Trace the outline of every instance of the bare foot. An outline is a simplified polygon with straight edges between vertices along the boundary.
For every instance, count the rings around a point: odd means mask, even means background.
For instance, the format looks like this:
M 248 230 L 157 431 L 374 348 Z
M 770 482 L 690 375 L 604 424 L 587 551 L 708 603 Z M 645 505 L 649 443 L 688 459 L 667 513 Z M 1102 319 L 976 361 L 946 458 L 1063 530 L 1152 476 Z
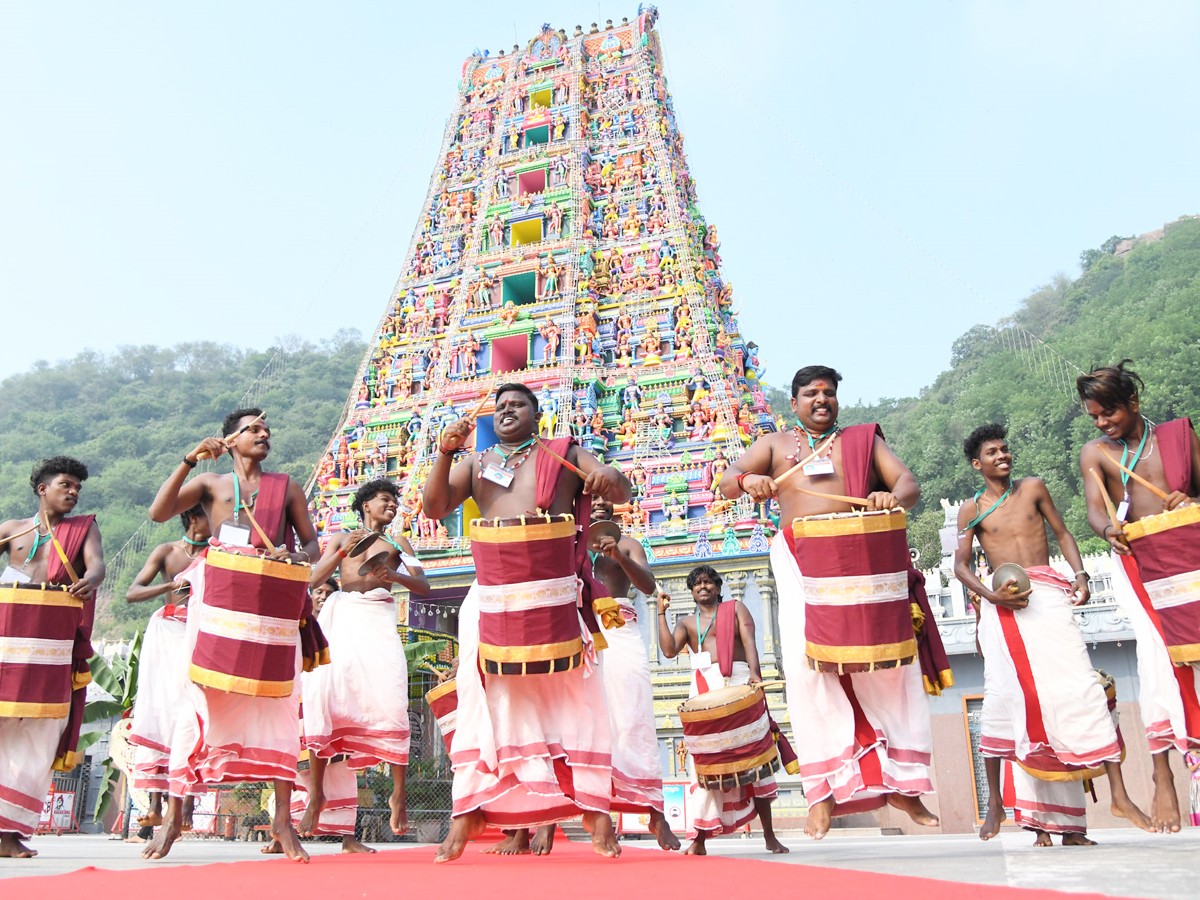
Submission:
M 461 856 L 465 849 L 466 844 L 484 830 L 486 823 L 482 811 L 476 810 L 470 813 L 453 819 L 451 828 L 447 837 L 440 846 L 435 856 L 435 862 L 440 863 L 454 860 Z
M 804 829 L 805 833 L 815 840 L 820 840 L 827 834 L 831 823 L 831 814 L 834 803 L 833 798 L 831 797 L 810 806 Z
M 280 855 L 284 852 L 282 846 L 278 840 L 273 838 L 259 850 L 262 854 L 275 855 Z
M 620 857 L 621 849 L 616 836 L 610 815 L 593 811 L 583 813 L 583 826 L 592 836 L 592 848 L 599 855 L 610 858 Z
M 1114 792 L 1112 798 L 1111 811 L 1114 816 L 1127 819 L 1132 825 L 1148 832 L 1154 832 L 1159 831 L 1141 809 L 1136 806 L 1128 795 L 1119 796 Z M 1171 792 L 1174 795 L 1173 788 Z
M 940 825 L 940 820 L 924 806 L 920 798 L 916 796 L 910 796 L 894 793 L 886 795 L 888 804 L 908 814 L 916 824 L 929 827 Z
M 21 859 L 32 858 L 38 855 L 37 851 L 23 844 L 16 832 L 0 832 L 0 858 L 16 858 Z
M 320 814 L 325 804 L 325 799 L 321 791 L 310 791 L 308 804 L 299 825 L 298 831 L 301 836 L 310 837 L 315 834 L 318 827 Z
M 1161 782 L 1156 771 L 1154 780 L 1155 786 L 1152 804 L 1152 826 L 1150 830 L 1160 832 L 1180 832 L 1181 820 L 1178 801 L 1173 781 L 1169 781 L 1165 784 Z
M 1095 846 L 1096 842 L 1086 837 L 1084 833 L 1071 832 L 1064 835 L 1062 841 L 1062 846 Z
M 987 812 L 979 833 L 981 840 L 987 841 L 998 834 L 1001 826 L 1007 819 L 1007 815 L 1001 802 L 989 801 Z
M 1046 832 L 1042 830 L 1035 830 L 1036 835 L 1034 845 L 1036 847 L 1048 847 L 1052 846 L 1052 841 L 1050 835 Z
M 162 824 L 162 820 L 161 811 L 152 811 L 136 819 L 137 824 L 142 827 L 156 827 Z
M 661 849 L 669 851 L 679 850 L 681 846 L 680 840 L 672 831 L 663 813 L 652 809 L 649 816 L 649 830 L 655 837 Z
M 538 856 L 549 855 L 552 851 L 557 829 L 557 824 L 541 825 L 536 831 L 530 845 L 533 854 Z
M 483 853 L 497 855 L 524 855 L 530 852 L 529 834 L 528 829 L 522 828 L 511 832 L 505 831 L 506 837 L 501 841 L 482 851 Z
M 283 854 L 293 860 L 306 863 L 309 861 L 309 855 L 301 844 L 299 835 L 291 823 L 289 810 L 285 807 L 281 812 L 277 811 L 276 818 L 271 824 L 270 836 L 280 844 Z
M 195 796 L 189 796 L 183 799 L 182 810 L 181 831 L 186 832 L 192 831 L 194 826 L 193 818 L 195 801 Z
M 773 854 L 785 854 L 790 853 L 790 849 L 783 845 L 774 834 L 765 837 L 766 848 Z
M 389 824 L 394 834 L 401 835 L 407 832 L 409 827 L 406 805 L 406 799 L 404 795 L 393 791 L 389 798 L 388 804 L 391 812 Z
M 142 852 L 142 856 L 147 859 L 161 859 L 167 856 L 173 844 L 180 834 L 180 827 L 177 819 L 169 815 L 166 822 L 159 828 L 154 837 L 145 847 Z
M 368 846 L 360 842 L 351 836 L 345 836 L 343 840 L 341 852 L 345 854 L 354 853 L 377 853 L 376 849 Z
M 691 845 L 685 850 L 685 855 L 692 855 L 703 856 L 707 855 L 706 845 L 707 833 L 703 831 L 698 831 L 696 837 Z

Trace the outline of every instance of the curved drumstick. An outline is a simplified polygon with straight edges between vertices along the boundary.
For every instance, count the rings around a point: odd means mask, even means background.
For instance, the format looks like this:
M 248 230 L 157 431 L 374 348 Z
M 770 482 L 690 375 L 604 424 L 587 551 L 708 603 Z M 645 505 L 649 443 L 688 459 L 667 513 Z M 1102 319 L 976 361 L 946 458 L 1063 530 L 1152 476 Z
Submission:
M 586 480 L 587 476 L 583 471 L 563 457 L 551 450 L 539 436 L 535 434 L 534 439 L 541 449 L 557 460 L 564 466 L 581 478 Z
M 855 497 L 823 492 L 800 487 L 796 489 L 803 493 L 813 496 L 846 503 L 852 505 L 858 505 L 865 506 L 869 505 L 868 500 L 864 498 Z
M 794 465 L 777 478 L 773 479 L 776 485 L 780 484 L 798 470 L 802 469 L 806 465 L 822 453 L 822 451 L 828 448 L 836 436 L 836 432 L 832 434 L 808 456 Z
M 1148 490 L 1161 500 L 1165 501 L 1169 497 L 1168 493 L 1124 465 L 1115 458 L 1106 452 L 1106 456 L 1120 469 L 1142 486 Z
M 1089 467 L 1089 473 L 1094 477 L 1101 492 L 1110 521 L 1110 523 L 1115 530 L 1120 530 L 1121 524 L 1117 516 L 1116 510 L 1113 504 L 1106 485 L 1101 475 L 1097 472 L 1095 468 Z

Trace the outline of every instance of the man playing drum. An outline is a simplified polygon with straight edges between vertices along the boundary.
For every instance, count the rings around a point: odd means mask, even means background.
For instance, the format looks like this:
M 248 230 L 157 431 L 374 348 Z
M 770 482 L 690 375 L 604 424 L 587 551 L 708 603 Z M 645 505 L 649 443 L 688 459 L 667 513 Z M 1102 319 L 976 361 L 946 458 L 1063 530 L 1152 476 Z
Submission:
M 1188 418 L 1155 425 L 1140 412 L 1141 378 L 1121 361 L 1117 366 L 1102 367 L 1077 379 L 1077 389 L 1085 411 L 1103 435 L 1085 445 L 1080 455 L 1089 523 L 1096 534 L 1107 540 L 1114 554 L 1114 586 L 1118 601 L 1129 616 L 1137 639 L 1139 703 L 1153 761 L 1154 795 L 1150 814 L 1154 830 L 1176 832 L 1180 829 L 1180 812 L 1168 755 L 1172 747 L 1182 752 L 1200 744 L 1200 582 L 1200 507 L 1195 506 L 1200 490 L 1200 444 Z
M 133 788 L 150 792 L 150 808 L 137 822 L 145 831 L 140 837 L 150 839 L 154 827 L 162 824 L 162 801 L 168 790 L 169 761 L 172 729 L 177 708 L 188 690 L 186 671 L 176 663 L 186 650 L 186 604 L 191 585 L 177 577 L 200 559 L 211 535 L 208 519 L 202 506 L 198 504 L 179 515 L 184 532 L 179 539 L 162 544 L 155 548 L 127 591 L 126 600 L 132 603 L 168 596 L 167 603 L 152 614 L 147 625 L 139 658 L 137 690 L 129 742 L 139 748 L 134 757 Z M 191 830 L 194 798 L 190 796 L 183 802 L 181 826 L 184 831 Z M 161 583 L 152 584 L 161 575 Z
M 753 619 L 749 611 L 740 601 L 722 602 L 722 578 L 711 566 L 701 565 L 689 572 L 686 582 L 696 604 L 697 615 L 678 617 L 672 631 L 666 619 L 671 597 L 665 591 L 659 595 L 657 631 L 660 649 L 668 660 L 688 648 L 693 672 L 689 696 L 694 697 L 727 685 L 756 685 L 762 682 Z M 790 852 L 777 838 L 773 830 L 771 803 L 778 793 L 774 776 L 766 776 L 728 790 L 706 789 L 697 785 L 692 788 L 696 805 L 693 814 L 696 831 L 695 839 L 686 851 L 687 855 L 706 855 L 706 840 L 711 836 L 734 832 L 758 816 L 767 848 L 772 853 L 781 854 Z
M 381 478 L 358 487 L 351 508 L 361 519 L 361 527 L 353 532 L 334 534 L 311 575 L 315 591 L 339 568 L 341 588 L 325 600 L 318 620 L 330 645 L 331 663 L 303 675 L 304 742 L 309 752 L 309 803 L 299 829 L 302 835 L 320 834 L 320 812 L 325 801 L 324 774 L 329 759 L 344 754 L 350 771 L 386 763 L 390 766 L 394 789 L 389 799 L 391 831 L 401 835 L 408 829 L 405 782 L 409 750 L 408 681 L 404 645 L 397 630 L 398 614 L 390 586 L 399 584 L 414 594 L 428 594 L 430 585 L 412 547 L 404 537 L 394 538 L 385 531 L 396 517 L 398 492 L 395 483 Z M 344 849 L 357 849 L 352 829 L 344 840 Z
M 90 639 L 95 610 L 95 593 L 106 575 L 101 539 L 94 515 L 69 516 L 77 504 L 82 483 L 88 476 L 87 467 L 75 459 L 60 456 L 42 460 L 29 479 L 39 505 L 36 516 L 0 524 L 0 553 L 8 553 L 9 563 L 0 576 L 0 769 L 0 857 L 29 858 L 37 854 L 20 840 L 33 836 L 55 771 L 70 771 L 79 763 L 77 748 L 87 684 L 91 679 L 87 661 L 92 655 Z
M 302 487 L 290 476 L 263 472 L 272 434 L 259 408 L 232 411 L 224 420 L 221 439 L 207 437 L 190 450 L 160 488 L 150 508 L 150 519 L 161 523 L 198 503 L 204 507 L 214 532 L 214 542 L 206 552 L 205 565 L 187 570 L 192 589 L 189 604 L 187 650 L 179 661 L 199 683 L 189 685 L 190 703 L 182 703 L 172 737 L 168 808 L 165 823 L 142 854 L 149 859 L 165 857 L 181 831 L 181 800 L 195 785 L 274 781 L 276 805 L 270 831 L 288 857 L 305 862 L 308 857 L 290 820 L 290 802 L 300 748 L 299 701 L 302 627 L 308 628 L 305 665 L 322 661 L 319 634 L 304 607 L 309 571 L 305 564 L 320 552 Z M 233 474 L 204 473 L 187 480 L 200 458 L 215 458 L 228 451 L 233 461 Z M 300 579 L 299 602 L 289 593 L 282 615 L 268 594 L 266 584 Z M 275 669 L 255 676 L 236 670 L 246 661 L 270 661 Z M 272 603 L 268 608 L 230 608 L 247 603 Z M 269 682 L 270 692 L 254 695 L 247 691 Z M 273 572 L 289 569 L 287 579 L 266 574 L 268 565 Z M 217 586 L 236 585 L 232 598 Z M 211 659 L 198 651 L 212 647 Z
M 523 384 L 503 384 L 496 390 L 493 426 L 498 443 L 452 464 L 475 426 L 469 415 L 446 427 L 423 493 L 424 511 L 432 519 L 442 519 L 472 497 L 485 517 L 471 524 L 471 537 L 477 577 L 460 610 L 460 666 L 457 679 L 458 710 L 451 755 L 454 771 L 452 828 L 435 857 L 439 862 L 455 859 L 488 822 L 516 831 L 582 815 L 598 855 L 614 857 L 620 853 L 609 816 L 611 789 L 611 739 L 603 682 L 593 668 L 589 597 L 578 598 L 587 560 L 575 529 L 586 526 L 592 495 L 623 503 L 630 498 L 629 482 L 621 473 L 564 439 L 545 445 L 536 439 L 538 405 L 535 395 Z
M 1012 759 L 1017 823 L 1037 833 L 1036 846 L 1050 846 L 1050 833 L 1061 833 L 1064 846 L 1092 844 L 1086 836 L 1084 780 L 1102 772 L 1109 775 L 1112 813 L 1150 831 L 1150 822 L 1126 793 L 1121 770 L 1121 741 L 1104 690 L 1074 619 L 1074 608 L 1088 602 L 1089 577 L 1076 544 L 1040 477 L 1012 478 L 1012 456 L 1003 425 L 991 424 L 976 428 L 962 445 L 969 463 L 984 477 L 985 487 L 959 508 L 955 573 L 962 584 L 981 598 L 979 642 L 985 661 L 984 696 L 980 750 L 984 754 L 989 793 L 988 810 L 979 835 L 985 841 L 997 835 L 1006 815 L 1000 788 L 1001 759 Z M 1075 575 L 1073 584 L 1049 566 L 1048 525 Z M 990 589 L 976 575 L 971 560 L 976 538 L 986 554 L 989 568 L 997 574 Z M 1031 585 L 1023 590 L 1014 576 L 996 583 L 1007 563 L 1024 568 Z
M 862 497 L 868 511 L 914 508 L 921 491 L 913 475 L 886 444 L 876 424 L 841 429 L 837 426 L 839 373 L 828 367 L 811 366 L 800 369 L 793 378 L 791 406 L 800 423 L 793 430 L 763 435 L 725 472 L 719 487 L 725 498 L 736 499 L 744 493 L 760 504 L 776 497 L 780 507 L 782 526 L 771 547 L 772 570 L 778 586 L 781 639 L 791 723 L 797 737 L 802 781 L 810 806 L 805 831 L 817 840 L 827 834 L 832 816 L 878 808 L 886 803 L 907 813 L 918 825 L 935 826 L 939 820 L 921 803 L 920 795 L 932 792 L 930 765 L 932 745 L 930 716 L 920 667 L 903 664 L 915 654 L 911 626 L 904 641 L 891 641 L 899 655 L 886 666 L 855 667 L 841 672 L 809 667 L 806 618 L 818 613 L 828 618 L 872 598 L 872 575 L 861 579 L 864 590 L 814 604 L 814 582 L 838 583 L 838 577 L 806 578 L 797 564 L 795 538 L 789 529 L 803 517 L 847 512 L 848 504 L 829 495 Z M 901 617 L 909 605 L 897 573 L 888 573 L 887 581 Z M 851 620 L 851 625 L 878 619 L 878 605 Z M 925 673 L 925 680 L 949 680 L 948 672 Z M 847 644 L 871 643 L 855 637 L 847 627 Z M 843 560 L 854 567 L 866 559 Z M 887 643 L 865 649 L 887 649 Z M 903 623 L 888 622 L 903 631 Z

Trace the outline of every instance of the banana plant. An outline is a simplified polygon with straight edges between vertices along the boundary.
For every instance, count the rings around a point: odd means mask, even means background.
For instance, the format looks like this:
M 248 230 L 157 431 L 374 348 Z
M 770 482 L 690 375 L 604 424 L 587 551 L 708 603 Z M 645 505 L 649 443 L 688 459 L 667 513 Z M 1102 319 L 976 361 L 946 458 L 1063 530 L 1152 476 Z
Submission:
M 110 662 L 97 654 L 88 661 L 93 681 L 113 699 L 94 700 L 87 703 L 84 713 L 84 723 L 95 723 L 128 716 L 132 710 L 136 695 L 138 671 L 143 635 L 139 628 L 132 640 L 128 657 L 115 656 Z M 99 822 L 108 810 L 121 774 L 110 755 L 100 762 L 103 767 L 102 781 L 93 814 L 93 821 Z M 104 728 L 81 734 L 79 745 L 80 753 L 95 743 L 108 732 Z

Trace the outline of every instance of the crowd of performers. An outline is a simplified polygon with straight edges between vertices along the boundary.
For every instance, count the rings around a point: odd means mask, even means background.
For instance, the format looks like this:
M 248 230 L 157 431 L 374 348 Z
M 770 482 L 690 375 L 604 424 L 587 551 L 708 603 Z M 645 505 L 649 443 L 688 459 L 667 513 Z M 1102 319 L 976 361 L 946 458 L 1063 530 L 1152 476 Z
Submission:
M 388 532 L 397 511 L 397 488 L 385 479 L 364 484 L 354 497 L 360 528 L 333 536 L 321 554 L 302 487 L 289 476 L 264 472 L 272 435 L 260 409 L 240 409 L 183 456 L 150 505 L 155 522 L 180 517 L 184 535 L 155 549 L 129 590 L 130 602 L 166 598 L 147 625 L 133 725 L 134 787 L 153 792 L 143 856 L 161 859 L 190 822 L 189 798 L 209 785 L 272 780 L 276 791 L 268 850 L 306 861 L 302 835 L 341 835 L 344 851 L 370 851 L 354 839 L 357 769 L 388 764 L 393 778 L 390 825 L 397 835 L 407 830 L 405 783 L 409 746 L 407 667 L 391 588 L 427 593 L 430 585 L 410 544 Z M 670 596 L 658 594 L 657 640 L 666 658 L 688 651 L 692 674 L 690 698 L 679 710 L 693 769 L 694 854 L 705 854 L 707 839 L 759 819 L 768 851 L 786 853 L 771 827 L 772 774 L 784 765 L 799 774 L 809 806 L 805 832 L 819 840 L 835 817 L 891 805 L 925 827 L 939 824 L 921 798 L 932 792 L 929 694 L 953 684 L 920 577 L 908 559 L 904 512 L 917 505 L 919 485 L 876 425 L 838 426 L 837 371 L 809 365 L 792 379 L 794 428 L 762 436 L 725 470 L 718 487 L 726 499 L 777 500 L 783 525 L 771 545 L 793 750 L 766 710 L 752 616 L 739 601 L 723 600 L 720 574 L 700 565 L 687 578 L 697 612 L 669 622 Z M 550 853 L 557 823 L 580 816 L 598 855 L 620 855 L 610 812 L 642 812 L 661 848 L 682 846 L 665 819 L 648 659 L 631 594 L 658 589 L 642 547 L 611 523 L 613 506 L 630 500 L 628 479 L 568 439 L 539 439 L 537 397 L 514 382 L 495 391 L 494 447 L 467 453 L 473 417 L 445 428 L 422 496 L 426 513 L 440 520 L 472 498 L 482 514 L 470 531 L 476 578 L 461 607 L 457 671 L 429 695 L 454 770 L 452 823 L 435 859 L 453 861 L 489 824 L 505 833 L 489 853 Z M 1136 638 L 1140 704 L 1153 763 L 1154 798 L 1148 816 L 1130 800 L 1121 774 L 1123 739 L 1114 719 L 1115 691 L 1092 667 L 1072 610 L 1089 599 L 1089 578 L 1074 540 L 1040 478 L 1014 478 L 1005 428 L 986 424 L 967 437 L 963 451 L 983 487 L 960 508 L 955 572 L 976 600 L 985 676 L 981 750 L 985 757 L 990 801 L 980 837 L 992 838 L 1006 816 L 1000 787 L 1001 761 L 1013 762 L 1016 820 L 1042 843 L 1086 843 L 1084 782 L 1107 774 L 1113 813 L 1150 832 L 1178 832 L 1181 820 L 1169 756 L 1200 746 L 1196 676 L 1200 658 L 1200 443 L 1186 418 L 1156 425 L 1140 412 L 1141 379 L 1122 362 L 1078 378 L 1079 397 L 1101 435 L 1080 453 L 1090 526 L 1111 546 Z M 30 477 L 38 514 L 0 525 L 0 550 L 9 554 L 0 591 L 0 856 L 25 857 L 54 771 L 76 766 L 96 591 L 106 572 L 95 517 L 73 514 L 88 469 L 61 455 L 43 461 Z M 1048 528 L 1075 572 L 1069 581 L 1049 566 Z M 233 474 L 192 473 L 200 459 L 233 458 Z M 976 541 L 995 575 L 988 583 L 974 566 Z

